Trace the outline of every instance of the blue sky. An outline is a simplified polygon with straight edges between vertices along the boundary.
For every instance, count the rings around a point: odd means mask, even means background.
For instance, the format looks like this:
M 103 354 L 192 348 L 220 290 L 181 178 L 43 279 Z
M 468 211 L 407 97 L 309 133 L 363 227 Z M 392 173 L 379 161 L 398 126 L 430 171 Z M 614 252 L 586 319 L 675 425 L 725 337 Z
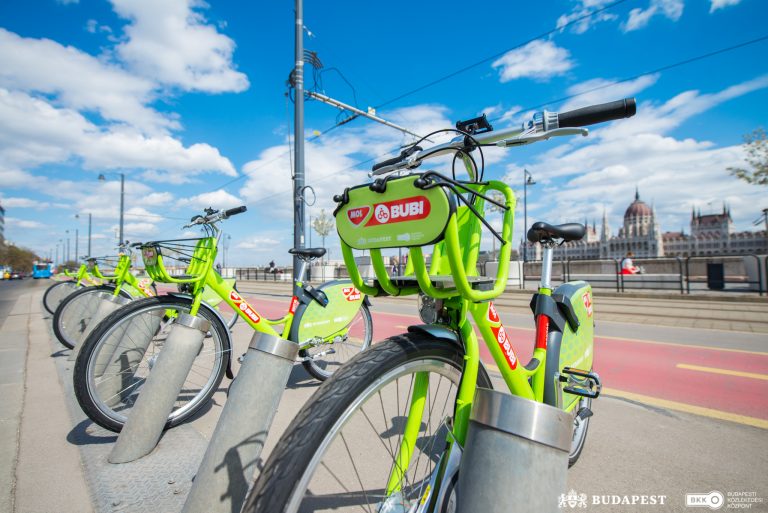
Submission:
M 634 95 L 639 100 L 636 118 L 592 128 L 590 138 L 560 139 L 513 150 L 488 152 L 486 175 L 519 186 L 526 167 L 538 182 L 529 192 L 528 220 L 599 222 L 605 210 L 614 233 L 637 185 L 642 199 L 653 204 L 664 231 L 687 230 L 692 207 L 715 212 L 727 201 L 738 230 L 748 229 L 766 206 L 765 189 L 737 182 L 725 169 L 743 163 L 742 136 L 765 123 L 768 110 L 768 40 L 656 73 L 641 74 L 768 35 L 764 25 L 768 3 L 758 0 L 626 0 L 575 24 L 564 26 L 571 20 L 612 4 L 603 0 L 492 3 L 473 10 L 464 2 L 317 2 L 305 0 L 306 48 L 317 52 L 325 68 L 318 90 L 359 107 L 378 106 L 377 114 L 421 134 L 485 112 L 497 127 L 520 123 L 540 104 L 557 111 Z M 77 213 L 94 215 L 94 254 L 111 253 L 118 221 L 120 172 L 126 175 L 126 239 L 145 240 L 177 237 L 185 220 L 207 206 L 226 208 L 246 203 L 250 210 L 223 225 L 231 240 L 228 262 L 243 266 L 290 262 L 286 250 L 293 244 L 289 146 L 293 110 L 285 96 L 287 78 L 293 64 L 293 2 L 203 2 L 195 0 L 30 0 L 0 3 L 0 201 L 6 209 L 6 238 L 43 254 L 69 235 L 74 257 L 74 230 L 80 230 L 80 254 L 85 252 L 87 224 Z M 313 139 L 313 135 L 336 124 L 338 111 L 315 101 L 306 104 L 307 181 L 318 193 L 309 215 L 332 207 L 331 195 L 366 180 L 371 158 L 383 158 L 409 140 L 397 131 L 359 119 Z M 390 100 L 475 63 L 479 64 L 416 93 Z M 332 255 L 338 257 L 336 237 L 328 237 Z M 518 212 L 516 240 L 522 232 L 522 210 Z

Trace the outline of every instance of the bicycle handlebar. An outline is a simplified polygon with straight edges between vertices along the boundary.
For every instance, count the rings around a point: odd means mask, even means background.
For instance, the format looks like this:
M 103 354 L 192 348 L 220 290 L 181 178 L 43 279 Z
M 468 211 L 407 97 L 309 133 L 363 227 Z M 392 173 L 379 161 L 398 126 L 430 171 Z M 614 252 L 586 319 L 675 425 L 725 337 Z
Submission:
M 620 100 L 582 108 L 558 114 L 558 124 L 560 128 L 571 127 L 580 127 L 608 121 L 632 117 L 636 112 L 636 102 L 634 98 Z
M 244 205 L 242 206 L 229 209 L 224 212 L 224 217 L 225 219 L 238 214 L 243 213 L 247 211 L 247 207 Z
M 399 156 L 374 164 L 370 176 L 378 175 L 405 169 L 417 168 L 423 160 L 433 157 L 463 151 L 470 151 L 476 145 L 482 146 L 495 145 L 502 147 L 516 146 L 528 144 L 556 136 L 588 134 L 587 129 L 575 128 L 597 123 L 631 117 L 636 114 L 636 102 L 633 97 L 621 100 L 587 107 L 559 114 L 546 111 L 534 114 L 533 119 L 520 126 L 498 131 L 485 132 L 481 134 L 472 135 L 472 147 L 467 150 L 468 141 L 466 136 L 457 137 L 448 142 L 424 149 L 417 146 L 403 150 Z

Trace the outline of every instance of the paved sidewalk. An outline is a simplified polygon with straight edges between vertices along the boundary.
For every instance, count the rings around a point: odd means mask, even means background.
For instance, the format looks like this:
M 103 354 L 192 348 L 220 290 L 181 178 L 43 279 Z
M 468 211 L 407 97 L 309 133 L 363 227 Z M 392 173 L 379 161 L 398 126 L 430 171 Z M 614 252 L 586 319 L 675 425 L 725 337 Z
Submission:
M 0 468 L 4 469 L 0 483 L 0 511 L 24 513 L 85 513 L 92 511 L 90 498 L 80 462 L 78 449 L 66 441 L 72 425 L 58 373 L 55 368 L 47 326 L 50 322 L 43 319 L 41 303 L 42 291 L 26 293 L 20 297 L 0 330 L 0 378 L 2 384 L 0 391 L 0 426 Z

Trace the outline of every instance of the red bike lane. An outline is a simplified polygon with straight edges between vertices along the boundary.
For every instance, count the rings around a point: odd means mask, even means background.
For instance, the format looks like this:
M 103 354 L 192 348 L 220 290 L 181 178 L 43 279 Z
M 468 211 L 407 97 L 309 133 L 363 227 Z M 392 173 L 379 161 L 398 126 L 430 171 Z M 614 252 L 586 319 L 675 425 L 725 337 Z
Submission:
M 595 355 L 594 368 L 600 376 L 604 387 L 613 391 L 620 391 L 727 413 L 768 420 L 768 354 L 636 339 L 597 336 L 595 340 Z M 403 333 L 409 325 L 420 323 L 417 316 L 379 312 L 373 309 L 374 341 Z M 519 359 L 525 363 L 531 358 L 534 344 L 534 329 L 505 327 Z M 252 302 L 260 313 L 272 318 L 284 316 L 289 300 L 267 299 L 260 297 Z M 495 364 L 485 344 L 480 343 L 481 358 L 488 367 L 495 370 Z

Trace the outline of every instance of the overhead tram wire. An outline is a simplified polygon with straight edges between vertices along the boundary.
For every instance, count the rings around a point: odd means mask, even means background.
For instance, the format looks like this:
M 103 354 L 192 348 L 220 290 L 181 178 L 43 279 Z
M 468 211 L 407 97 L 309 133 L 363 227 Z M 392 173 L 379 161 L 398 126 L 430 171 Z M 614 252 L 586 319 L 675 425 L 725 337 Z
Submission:
M 735 50 L 754 44 L 768 40 L 768 34 L 758 38 L 696 56 L 651 70 L 586 90 L 581 92 L 520 109 L 522 111 L 527 111 L 562 102 L 603 89 L 609 88 L 641 77 L 665 71 L 679 67 L 708 58 Z M 488 120 L 491 122 L 502 119 L 504 115 Z
M 520 109 L 521 111 L 525 111 L 534 109 L 568 100 L 644 76 L 672 69 L 718 55 L 732 51 L 767 40 L 768 35 L 764 36 L 696 56 L 622 79 L 578 93 Z M 250 176 L 252 172 L 262 168 L 273 162 L 277 161 L 291 152 L 286 152 L 266 162 L 251 171 L 227 182 L 213 190 L 219 190 L 231 184 Z M 321 181 L 329 178 L 335 174 L 349 170 L 369 162 L 374 161 L 393 153 L 389 152 L 382 155 L 358 162 L 353 165 L 320 178 L 315 181 Z M 348 118 L 307 139 L 311 142 L 352 120 Z M 256 200 L 251 203 L 260 203 L 281 194 L 291 192 L 289 189 L 284 192 L 276 193 Z M 489 121 L 496 121 L 502 118 L 497 116 Z
M 551 35 L 561 31 L 584 20 L 623 4 L 630 0 L 618 0 L 588 13 L 576 18 L 561 26 L 540 34 L 523 42 L 463 67 L 457 70 L 409 91 L 401 94 L 374 107 L 376 109 L 383 107 L 428 88 L 490 61 L 498 58 L 509 52 L 523 47 L 537 40 L 543 39 Z

